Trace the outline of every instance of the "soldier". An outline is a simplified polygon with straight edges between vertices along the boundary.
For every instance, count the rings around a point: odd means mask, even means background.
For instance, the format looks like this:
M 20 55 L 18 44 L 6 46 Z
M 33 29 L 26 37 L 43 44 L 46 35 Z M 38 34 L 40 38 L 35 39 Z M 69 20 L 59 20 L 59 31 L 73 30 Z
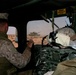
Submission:
M 26 48 L 23 53 L 24 54 L 19 53 L 15 48 L 11 41 L 7 38 L 7 33 L 6 35 L 8 28 L 8 22 L 7 18 L 8 14 L 6 13 L 0 13 L 0 75 L 14 75 L 14 72 L 18 71 L 17 70 L 16 68 L 21 68 L 25 67 L 30 60 L 31 56 L 31 48 L 33 44 L 33 41 L 31 40 L 29 41 Z
M 76 58 L 72 58 L 74 59 L 64 61 L 59 63 L 60 64 L 58 64 L 56 69 L 52 75 L 76 75 Z M 71 36 L 70 37 L 70 41 L 71 39 L 70 44 L 74 45 L 73 44 L 73 42 L 76 50 L 76 35 L 73 30 L 70 29 L 69 28 L 67 29 L 68 28 L 63 29 L 65 30 L 60 30 L 63 34 L 63 31 L 66 32 L 64 34 Z M 69 31 L 67 34 L 68 29 L 70 30 Z

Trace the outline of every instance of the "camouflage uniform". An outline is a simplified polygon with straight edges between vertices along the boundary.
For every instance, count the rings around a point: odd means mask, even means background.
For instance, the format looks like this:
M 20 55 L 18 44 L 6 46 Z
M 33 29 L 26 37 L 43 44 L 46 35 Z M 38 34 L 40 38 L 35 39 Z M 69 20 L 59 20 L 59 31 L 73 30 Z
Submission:
M 11 75 L 11 73 L 15 72 L 16 71 L 16 67 L 21 68 L 25 67 L 29 61 L 30 59 L 31 53 L 30 51 L 28 51 L 28 49 L 26 49 L 23 53 L 23 54 L 20 53 L 14 48 L 14 46 L 10 40 L 8 40 L 7 35 L 3 33 L 0 33 L 0 69 L 1 71 L 0 71 L 0 75 Z M 12 75 L 14 75 L 13 73 Z M 15 65 L 13 66 L 13 65 Z M 14 67 L 12 68 L 12 67 Z M 10 73 L 10 72 L 12 72 Z M 12 64 L 11 64 L 12 63 Z M 6 68 L 5 67 L 6 67 Z M 13 68 L 14 68 L 14 69 Z M 13 70 L 12 69 L 13 69 Z

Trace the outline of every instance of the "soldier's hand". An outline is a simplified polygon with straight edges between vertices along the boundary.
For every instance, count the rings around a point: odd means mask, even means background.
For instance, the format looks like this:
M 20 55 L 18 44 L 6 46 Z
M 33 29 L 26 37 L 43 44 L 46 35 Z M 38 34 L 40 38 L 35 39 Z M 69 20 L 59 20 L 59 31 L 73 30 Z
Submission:
M 27 47 L 32 48 L 32 47 L 34 43 L 34 41 L 30 39 L 27 43 Z

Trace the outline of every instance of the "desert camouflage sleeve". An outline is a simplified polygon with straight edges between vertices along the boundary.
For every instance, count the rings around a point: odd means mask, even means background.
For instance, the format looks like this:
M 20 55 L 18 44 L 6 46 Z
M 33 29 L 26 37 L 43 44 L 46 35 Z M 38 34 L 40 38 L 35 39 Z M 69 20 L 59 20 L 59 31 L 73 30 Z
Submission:
M 19 68 L 22 68 L 26 66 L 29 61 L 31 57 L 31 52 L 27 49 L 25 50 L 23 54 L 22 54 L 17 51 L 12 43 L 8 41 L 4 40 L 3 41 L 0 41 L 1 42 L 2 42 L 0 48 L 0 56 L 4 57 L 9 60 L 12 64 Z

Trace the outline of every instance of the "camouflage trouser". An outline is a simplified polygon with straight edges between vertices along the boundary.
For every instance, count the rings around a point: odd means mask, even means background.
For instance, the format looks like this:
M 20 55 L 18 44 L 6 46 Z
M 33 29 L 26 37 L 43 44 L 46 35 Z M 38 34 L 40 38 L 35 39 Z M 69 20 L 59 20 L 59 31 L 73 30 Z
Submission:
M 59 63 L 55 71 L 52 75 L 76 75 L 76 59 L 72 60 L 69 60 Z

